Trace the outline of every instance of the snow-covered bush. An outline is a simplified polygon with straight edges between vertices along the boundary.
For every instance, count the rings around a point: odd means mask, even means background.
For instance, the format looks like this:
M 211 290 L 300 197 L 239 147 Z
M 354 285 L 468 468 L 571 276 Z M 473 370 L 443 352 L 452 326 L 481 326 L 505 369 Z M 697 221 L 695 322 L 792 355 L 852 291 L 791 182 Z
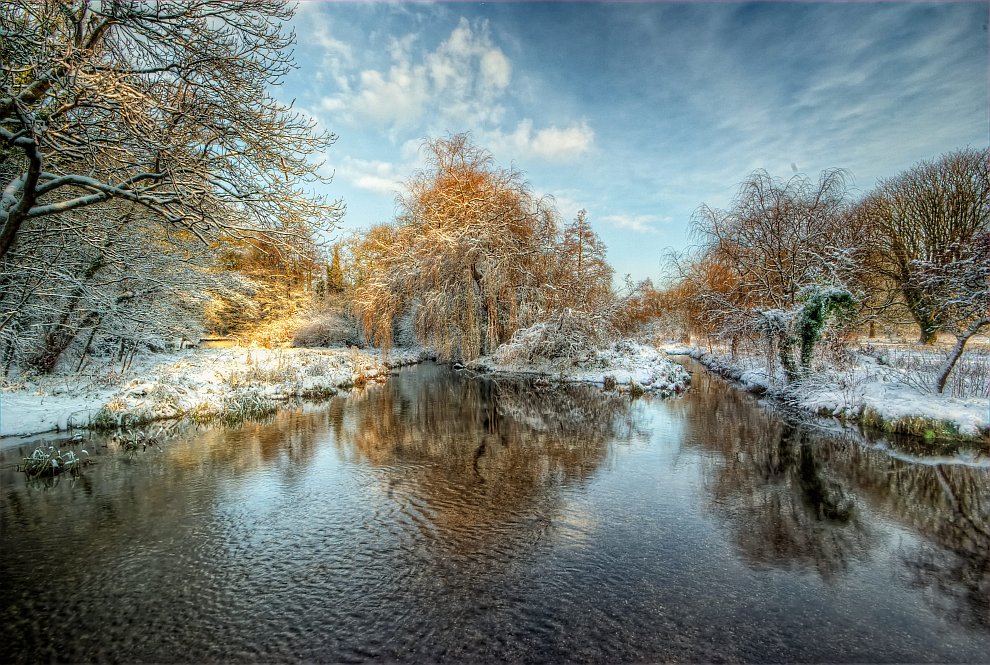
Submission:
M 606 347 L 615 335 L 610 325 L 598 317 L 566 308 L 551 319 L 516 331 L 508 342 L 498 347 L 492 357 L 499 366 L 524 365 L 547 362 L 577 364 L 590 358 L 596 350 Z
M 320 313 L 300 323 L 292 338 L 292 347 L 298 347 L 363 346 L 361 336 L 353 319 L 342 312 L 332 311 Z
M 836 287 L 824 287 L 812 286 L 804 288 L 800 295 L 801 303 L 791 310 L 772 309 L 755 311 L 757 325 L 767 342 L 769 352 L 776 352 L 789 381 L 795 381 L 808 374 L 816 348 L 830 319 L 841 318 L 851 315 L 856 300 L 848 290 Z M 772 372 L 772 356 L 768 355 L 770 367 Z

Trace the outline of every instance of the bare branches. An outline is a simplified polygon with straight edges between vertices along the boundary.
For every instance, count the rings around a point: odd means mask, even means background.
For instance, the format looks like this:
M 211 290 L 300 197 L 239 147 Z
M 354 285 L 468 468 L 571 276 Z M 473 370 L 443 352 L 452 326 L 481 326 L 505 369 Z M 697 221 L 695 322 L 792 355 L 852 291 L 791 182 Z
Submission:
M 857 207 L 855 217 L 863 231 L 862 252 L 869 272 L 878 287 L 897 296 L 920 328 L 922 342 L 932 343 L 939 331 L 953 329 L 959 319 L 951 308 L 944 308 L 945 291 L 941 286 L 947 284 L 949 266 L 957 264 L 969 249 L 990 231 L 990 151 L 963 150 L 945 155 L 937 160 L 923 162 L 894 178 L 885 181 Z M 975 300 L 985 310 L 986 295 Z M 938 280 L 930 279 L 933 274 L 943 275 Z
M 292 68 L 290 48 L 293 37 L 280 27 L 292 12 L 281 0 L 111 1 L 96 4 L 80 0 L 20 0 L 8 3 L 0 14 L 0 28 L 12 37 L 2 46 L 4 64 L 0 106 L 0 141 L 24 153 L 23 169 L 8 176 L 0 217 L 0 257 L 7 252 L 25 218 L 46 216 L 119 198 L 145 205 L 173 227 L 183 227 L 205 238 L 231 234 L 271 232 L 276 240 L 296 224 L 331 226 L 342 212 L 342 205 L 306 193 L 304 185 L 324 180 L 315 161 L 336 139 L 331 133 L 316 131 L 315 123 L 272 99 L 266 90 Z

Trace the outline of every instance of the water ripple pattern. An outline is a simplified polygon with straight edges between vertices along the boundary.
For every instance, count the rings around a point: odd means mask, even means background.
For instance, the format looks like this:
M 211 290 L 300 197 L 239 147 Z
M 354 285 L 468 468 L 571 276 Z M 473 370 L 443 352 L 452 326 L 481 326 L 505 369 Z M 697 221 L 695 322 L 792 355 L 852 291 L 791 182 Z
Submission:
M 13 469 L 25 446 L 0 449 L 0 581 L 0 662 L 234 662 L 572 662 L 985 661 L 990 651 L 990 470 L 983 464 L 954 464 L 979 452 L 891 454 L 895 442 L 866 442 L 860 436 L 805 428 L 769 411 L 750 397 L 699 374 L 686 397 L 667 401 L 609 395 L 588 386 L 536 393 L 525 385 L 466 378 L 437 365 L 405 369 L 389 383 L 233 430 L 188 427 L 157 450 L 126 454 L 87 440 L 99 463 L 77 479 L 29 483 Z

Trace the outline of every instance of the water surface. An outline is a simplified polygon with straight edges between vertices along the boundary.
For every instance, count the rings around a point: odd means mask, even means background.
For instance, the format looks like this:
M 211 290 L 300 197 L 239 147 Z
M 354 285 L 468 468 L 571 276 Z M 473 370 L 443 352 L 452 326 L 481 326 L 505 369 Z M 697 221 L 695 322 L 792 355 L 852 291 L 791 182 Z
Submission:
M 99 461 L 76 479 L 29 483 L 11 467 L 31 447 L 13 445 L 0 452 L 0 661 L 447 661 L 606 662 L 653 661 L 987 661 L 990 648 L 990 473 L 986 466 L 954 463 L 953 457 L 893 456 L 850 434 L 837 435 L 789 423 L 739 392 L 699 372 L 687 396 L 667 401 L 610 397 L 587 387 L 551 392 L 463 377 L 436 365 L 404 369 L 387 384 L 235 430 L 189 428 L 160 446 L 132 454 L 101 447 L 101 438 L 83 443 Z

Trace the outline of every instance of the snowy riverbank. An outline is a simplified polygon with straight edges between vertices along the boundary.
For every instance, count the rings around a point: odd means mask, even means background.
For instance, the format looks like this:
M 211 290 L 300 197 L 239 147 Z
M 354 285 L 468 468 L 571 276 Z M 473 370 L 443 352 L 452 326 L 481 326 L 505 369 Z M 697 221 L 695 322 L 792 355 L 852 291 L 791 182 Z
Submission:
M 84 376 L 43 377 L 0 391 L 0 436 L 24 435 L 75 428 L 127 426 L 187 416 L 202 421 L 219 420 L 274 411 L 280 403 L 292 398 L 324 397 L 357 384 L 384 379 L 391 368 L 420 362 L 432 356 L 424 350 L 392 349 L 387 355 L 378 350 L 336 349 L 273 349 L 236 347 L 225 349 L 197 349 L 144 355 L 122 374 L 109 370 Z
M 640 391 L 666 397 L 686 390 L 691 375 L 679 365 L 670 361 L 664 352 L 631 340 L 621 340 L 602 350 L 586 350 L 573 357 L 565 356 L 549 359 L 527 353 L 528 346 L 523 336 L 499 348 L 494 355 L 482 357 L 468 364 L 469 369 L 496 374 L 537 376 L 563 382 L 596 384 L 620 390 Z M 518 344 L 521 350 L 511 349 L 513 343 Z
M 924 436 L 930 438 L 977 438 L 990 436 L 990 405 L 986 398 L 965 398 L 942 395 L 914 385 L 895 369 L 864 355 L 858 355 L 856 365 L 842 369 L 821 370 L 798 382 L 788 384 L 779 376 L 769 376 L 761 359 L 742 357 L 733 359 L 726 353 L 713 353 L 694 347 L 670 345 L 664 349 L 671 355 L 687 355 L 697 360 L 714 372 L 739 383 L 746 389 L 820 416 L 832 416 L 843 420 L 860 422 L 869 427 Z

